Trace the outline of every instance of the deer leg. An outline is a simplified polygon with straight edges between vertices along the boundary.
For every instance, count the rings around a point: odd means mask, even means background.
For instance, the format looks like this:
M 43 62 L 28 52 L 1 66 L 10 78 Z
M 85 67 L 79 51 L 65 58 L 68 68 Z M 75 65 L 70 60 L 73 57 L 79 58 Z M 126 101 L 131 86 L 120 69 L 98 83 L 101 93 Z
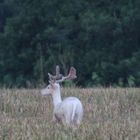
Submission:
M 71 120 L 70 115 L 67 114 L 65 117 L 65 122 L 68 126 L 69 125 L 71 124 Z
M 54 114 L 52 120 L 53 123 L 57 123 L 57 120 Z

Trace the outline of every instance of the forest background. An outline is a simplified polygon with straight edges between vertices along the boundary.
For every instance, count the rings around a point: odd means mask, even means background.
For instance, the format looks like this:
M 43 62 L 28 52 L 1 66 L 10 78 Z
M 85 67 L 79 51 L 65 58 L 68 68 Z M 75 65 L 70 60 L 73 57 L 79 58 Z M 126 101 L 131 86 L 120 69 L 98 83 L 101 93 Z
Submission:
M 98 86 L 120 86 L 124 87 L 129 86 L 133 87 L 134 86 L 138 87 L 140 84 L 140 0 L 0 0 L 0 87 L 36 87 L 47 82 L 47 72 L 54 72 L 55 66 L 59 64 L 63 73 L 67 74 L 69 67 L 74 66 L 77 70 L 77 79 L 73 82 L 79 86 L 89 87 Z

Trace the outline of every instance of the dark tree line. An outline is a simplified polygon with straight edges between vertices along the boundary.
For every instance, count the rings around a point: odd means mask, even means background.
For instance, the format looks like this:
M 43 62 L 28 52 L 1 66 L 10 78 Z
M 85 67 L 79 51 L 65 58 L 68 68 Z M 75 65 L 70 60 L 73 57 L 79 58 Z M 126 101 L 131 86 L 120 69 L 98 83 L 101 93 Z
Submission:
M 54 70 L 56 64 L 60 65 L 64 74 L 68 73 L 68 69 L 71 65 L 77 68 L 78 79 L 74 81 L 77 85 L 86 86 L 140 86 L 140 1 L 138 0 L 82 0 L 26 0 L 0 0 L 0 85 L 10 87 L 16 86 L 18 87 L 37 86 L 47 80 L 47 73 Z

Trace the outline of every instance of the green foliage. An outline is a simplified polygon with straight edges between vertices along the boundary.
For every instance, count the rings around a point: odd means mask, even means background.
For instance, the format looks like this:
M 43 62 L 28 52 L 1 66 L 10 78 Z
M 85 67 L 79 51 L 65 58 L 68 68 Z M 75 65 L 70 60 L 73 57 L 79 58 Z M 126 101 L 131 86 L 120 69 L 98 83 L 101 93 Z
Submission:
M 140 27 L 139 29 L 140 21 L 140 3 L 138 0 L 130 1 L 125 0 L 121 1 L 100 0 L 88 1 L 81 0 L 77 1 L 73 0 L 67 1 L 62 0 L 60 1 L 54 0 L 50 1 L 46 0 L 36 0 L 32 1 L 28 0 L 4 0 L 0 2 L 0 85 L 24 87 L 28 86 L 27 82 L 34 86 L 40 84 L 47 80 L 47 73 L 53 70 L 56 64 L 60 65 L 64 74 L 68 73 L 68 69 L 72 64 L 77 70 L 78 76 L 77 83 L 78 85 L 87 86 L 87 85 L 94 86 L 100 85 L 105 86 L 115 85 L 128 86 L 140 86 L 140 63 L 139 65 L 140 57 Z

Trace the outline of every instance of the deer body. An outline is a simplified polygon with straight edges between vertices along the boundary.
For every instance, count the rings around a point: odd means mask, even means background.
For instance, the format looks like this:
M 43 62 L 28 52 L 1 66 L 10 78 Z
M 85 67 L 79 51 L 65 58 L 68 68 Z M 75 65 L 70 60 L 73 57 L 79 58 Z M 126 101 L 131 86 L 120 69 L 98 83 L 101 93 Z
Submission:
M 60 87 L 59 83 L 53 83 L 55 84 L 51 84 L 46 87 L 48 88 L 46 88 L 41 91 L 42 95 L 46 95 L 51 94 L 52 96 L 54 108 L 53 115 L 53 121 L 62 122 L 63 124 L 74 125 L 72 124 L 76 125 L 79 125 L 82 120 L 83 114 L 83 109 L 81 101 L 78 98 L 74 97 L 69 97 L 65 98 L 62 102 L 61 96 Z

